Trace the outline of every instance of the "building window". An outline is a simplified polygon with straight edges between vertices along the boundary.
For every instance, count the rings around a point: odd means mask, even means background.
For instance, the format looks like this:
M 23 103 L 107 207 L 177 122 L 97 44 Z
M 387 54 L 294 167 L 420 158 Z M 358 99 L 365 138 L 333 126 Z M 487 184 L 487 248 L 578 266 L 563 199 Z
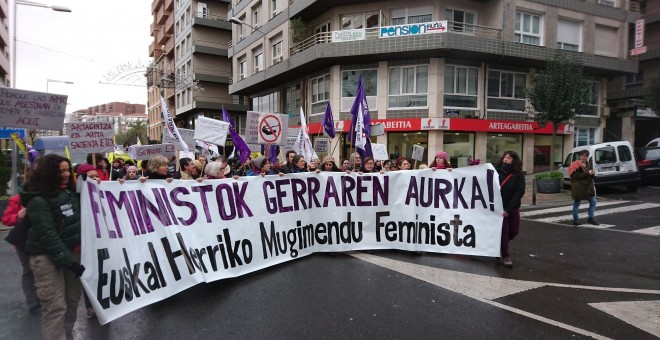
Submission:
M 282 40 L 280 40 L 272 45 L 272 50 L 271 54 L 273 58 L 272 61 L 272 65 L 276 64 L 282 61 L 283 61 L 283 55 L 282 44 L 283 44 Z
M 399 25 L 420 23 L 432 21 L 432 8 L 430 5 L 429 7 L 409 8 L 392 10 L 391 15 L 391 25 Z
M 641 87 L 643 86 L 644 76 L 644 70 L 640 69 L 638 73 L 636 74 L 626 74 L 625 79 L 624 85 L 626 89 L 631 88 L 636 88 Z
M 606 56 L 616 57 L 618 54 L 618 41 L 619 43 L 617 28 L 615 27 L 610 27 L 596 24 L 595 33 L 595 47 L 594 54 Z
M 389 85 L 388 108 L 427 107 L 428 87 L 428 65 L 421 65 L 419 66 L 408 66 L 392 68 L 389 69 Z
M 347 111 L 351 109 L 356 97 L 358 79 L 361 74 L 363 83 L 365 88 L 365 92 L 370 110 L 377 110 L 377 69 L 366 69 L 364 70 L 358 70 L 342 71 L 342 82 L 341 86 L 342 90 L 341 107 L 340 111 Z
M 301 95 L 301 85 L 299 83 L 286 87 L 285 92 L 285 109 L 287 113 L 290 117 L 299 117 L 299 108 L 300 110 L 302 100 Z
M 247 76 L 247 61 L 244 56 L 241 60 L 240 58 L 238 62 L 239 64 L 239 80 L 245 79 Z
M 445 65 L 444 104 L 445 107 L 456 107 L 477 108 L 478 82 L 478 76 L 479 72 L 478 68 L 457 66 L 451 65 Z
M 475 27 L 473 26 L 477 23 L 476 17 L 476 13 L 461 11 L 463 10 L 446 9 L 445 16 L 449 22 L 448 24 L 452 32 L 461 32 L 465 33 L 474 34 Z
M 254 65 L 254 73 L 257 73 L 263 70 L 264 68 L 264 63 L 263 65 L 264 59 L 264 57 L 262 52 L 256 52 L 258 53 L 254 55 L 254 61 L 253 59 Z
M 260 18 L 261 7 L 261 2 L 259 2 L 253 7 L 251 11 L 252 15 L 252 25 L 254 26 L 255 30 L 261 25 Z
M 515 25 L 515 41 L 521 43 L 541 46 L 542 36 L 541 34 L 542 30 L 542 19 L 540 15 L 520 11 L 516 12 Z
M 241 41 L 245 37 L 243 25 L 233 25 L 236 29 L 238 39 L 236 40 Z M 245 22 L 245 16 L 242 17 L 238 19 L 242 21 Z
M 278 0 L 271 0 L 271 18 L 274 17 L 282 11 L 278 8 Z
M 274 92 L 262 96 L 252 97 L 252 109 L 257 112 L 278 113 L 279 111 L 278 105 L 279 97 L 279 92 Z
M 600 83 L 596 81 L 589 81 L 588 94 L 589 101 L 586 109 L 583 115 L 592 116 L 598 116 L 599 110 L 599 93 Z
M 582 23 L 570 20 L 560 19 L 558 20 L 557 37 L 557 48 L 560 49 L 572 51 L 580 51 L 581 33 L 581 24 Z
M 588 145 L 596 144 L 597 142 L 595 139 L 595 128 L 580 128 L 576 127 L 574 136 L 574 147 Z
M 602 5 L 610 6 L 611 7 L 615 7 L 616 5 L 616 1 L 614 0 L 598 0 L 598 3 Z
M 312 96 L 312 110 L 311 114 L 321 114 L 325 112 L 326 105 L 329 99 L 330 81 L 330 75 L 328 74 L 311 80 Z
M 379 12 L 371 12 L 369 13 L 365 13 L 346 15 L 342 15 L 341 20 L 341 30 L 359 29 L 366 28 L 371 28 L 380 26 L 380 22 L 379 20 L 380 16 Z
M 526 86 L 526 74 L 491 70 L 488 73 L 488 89 L 487 110 L 525 111 L 525 95 L 524 90 Z

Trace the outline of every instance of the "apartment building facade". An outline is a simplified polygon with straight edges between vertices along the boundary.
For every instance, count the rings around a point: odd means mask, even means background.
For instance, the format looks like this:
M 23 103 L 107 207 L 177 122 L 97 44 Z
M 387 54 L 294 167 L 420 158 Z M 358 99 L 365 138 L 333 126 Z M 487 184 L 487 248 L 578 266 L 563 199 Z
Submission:
M 349 110 L 355 98 L 356 84 L 359 75 L 364 79 L 372 122 L 384 123 L 385 134 L 372 138 L 372 142 L 385 144 L 391 158 L 411 155 L 413 144 L 425 147 L 424 162 L 428 164 L 437 150 L 448 151 L 453 165 L 464 166 L 469 157 L 495 163 L 505 150 L 514 150 L 521 155 L 525 172 L 547 171 L 549 161 L 561 162 L 566 151 L 582 140 L 573 136 L 593 136 L 589 143 L 602 142 L 609 109 L 606 104 L 608 78 L 637 72 L 637 61 L 628 59 L 629 26 L 639 18 L 639 13 L 629 11 L 630 0 L 501 0 L 393 1 L 235 0 L 227 16 L 238 19 L 229 51 L 233 67 L 233 81 L 229 88 L 230 94 L 250 95 L 252 111 L 288 113 L 293 124 L 297 124 L 300 107 L 306 112 L 312 137 L 317 135 L 326 105 L 330 102 L 336 125 L 343 133 L 332 142 L 340 144 L 333 154 L 338 159 L 347 158 L 351 145 L 346 141 L 350 124 Z M 574 125 L 559 126 L 559 136 L 552 140 L 552 130 L 529 121 L 524 90 L 529 84 L 532 72 L 543 67 L 558 49 L 566 50 L 568 55 L 581 60 L 590 79 L 590 113 L 576 118 Z M 555 152 L 550 155 L 552 142 Z
M 146 125 L 148 122 L 148 117 L 145 111 L 146 107 L 142 104 L 134 104 L 122 102 L 111 102 L 92 106 L 82 110 L 78 110 L 70 114 L 66 114 L 65 123 L 70 122 L 97 122 L 112 123 L 115 134 L 125 133 L 133 124 L 139 121 Z
M 10 44 L 9 23 L 8 0 L 0 0 L 0 86 L 9 87 L 11 86 L 10 73 Z
M 607 126 L 604 140 L 627 140 L 637 147 L 641 147 L 651 140 L 660 136 L 660 112 L 655 112 L 646 104 L 645 99 L 650 94 L 653 81 L 660 81 L 660 1 L 641 0 L 633 3 L 631 9 L 640 12 L 640 18 L 634 23 L 630 23 L 629 34 L 630 45 L 629 50 L 630 59 L 639 60 L 639 72 L 613 79 L 608 85 L 608 106 L 611 107 L 610 115 L 607 119 Z
M 150 55 L 154 60 L 147 73 L 148 87 L 149 139 L 161 140 L 163 129 L 162 110 L 160 102 L 160 95 L 164 97 L 177 125 L 182 128 L 194 129 L 194 125 L 198 116 L 213 118 L 221 117 L 221 110 L 223 106 L 235 117 L 245 116 L 246 106 L 239 97 L 229 95 L 228 88 L 231 77 L 231 62 L 228 58 L 228 50 L 231 39 L 231 24 L 226 17 L 231 1 L 209 0 L 205 1 L 185 0 L 153 0 L 152 7 L 154 21 L 151 27 L 154 40 L 150 47 Z

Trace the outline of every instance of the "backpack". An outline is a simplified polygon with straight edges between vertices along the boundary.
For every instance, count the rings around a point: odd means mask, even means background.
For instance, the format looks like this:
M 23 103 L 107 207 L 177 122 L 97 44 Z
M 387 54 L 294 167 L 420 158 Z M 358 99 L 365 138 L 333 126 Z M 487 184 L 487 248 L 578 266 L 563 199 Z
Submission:
M 20 251 L 24 252 L 25 244 L 27 239 L 29 228 L 30 230 L 31 225 L 27 216 L 25 216 L 22 220 L 17 223 L 12 230 L 11 229 L 5 239 L 8 242 L 16 247 Z

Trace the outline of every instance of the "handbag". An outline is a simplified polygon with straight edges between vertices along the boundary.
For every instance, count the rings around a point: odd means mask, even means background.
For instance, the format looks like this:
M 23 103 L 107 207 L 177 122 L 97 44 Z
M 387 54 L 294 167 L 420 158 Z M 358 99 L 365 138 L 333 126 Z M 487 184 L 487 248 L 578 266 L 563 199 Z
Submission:
M 16 247 L 19 251 L 24 251 L 26 241 L 31 224 L 30 224 L 27 216 L 26 216 L 16 224 L 13 229 L 11 229 L 5 239 L 8 242 Z

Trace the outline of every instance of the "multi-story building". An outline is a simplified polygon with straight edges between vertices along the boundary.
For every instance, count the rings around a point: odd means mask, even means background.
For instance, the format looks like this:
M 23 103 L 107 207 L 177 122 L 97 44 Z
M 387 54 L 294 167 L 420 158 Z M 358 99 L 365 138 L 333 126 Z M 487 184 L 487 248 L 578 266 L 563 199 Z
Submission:
M 610 115 L 607 120 L 607 129 L 604 137 L 606 141 L 613 140 L 627 140 L 637 147 L 643 146 L 649 141 L 660 136 L 660 112 L 655 112 L 645 104 L 645 97 L 649 95 L 651 90 L 651 85 L 654 80 L 660 81 L 660 1 L 639 0 L 631 3 L 631 10 L 640 12 L 642 17 L 636 22 L 630 24 L 629 33 L 630 46 L 628 51 L 631 59 L 639 60 L 639 72 L 613 79 L 608 85 L 608 104 L 611 108 Z
M 628 59 L 629 25 L 639 18 L 639 13 L 629 11 L 630 0 L 483 0 L 405 1 L 235 0 L 227 16 L 237 19 L 229 52 L 233 67 L 233 81 L 229 88 L 230 93 L 251 96 L 251 109 L 256 111 L 288 113 L 293 124 L 299 121 L 297 117 L 301 106 L 308 117 L 310 135 L 316 136 L 326 105 L 330 103 L 337 126 L 344 132 L 332 142 L 340 144 L 334 153 L 335 158 L 347 158 L 350 148 L 347 138 L 351 106 L 354 100 L 358 75 L 364 80 L 372 122 L 384 123 L 385 134 L 372 138 L 372 142 L 386 145 L 390 157 L 410 156 L 415 143 L 425 147 L 424 162 L 428 163 L 437 150 L 448 151 L 453 164 L 463 166 L 470 156 L 490 163 L 497 161 L 505 150 L 514 150 L 521 155 L 525 172 L 545 171 L 550 161 L 561 162 L 566 151 L 574 146 L 574 134 L 591 136 L 590 143 L 603 141 L 604 130 L 609 111 L 606 105 L 608 78 L 637 72 L 637 61 Z M 527 118 L 528 102 L 524 93 L 534 71 L 545 66 L 555 53 L 558 48 L 582 62 L 590 79 L 590 113 L 576 117 L 575 125 L 561 126 L 554 142 L 551 127 L 542 128 Z M 549 155 L 553 142 L 555 152 Z
M 149 138 L 157 140 L 161 139 L 163 127 L 160 99 L 161 94 L 165 98 L 178 126 L 184 128 L 193 129 L 197 116 L 220 118 L 223 106 L 241 122 L 244 118 L 247 107 L 238 96 L 229 96 L 228 89 L 231 77 L 231 62 L 228 58 L 228 50 L 231 39 L 231 26 L 226 15 L 231 1 L 161 0 L 153 0 L 152 7 L 154 21 L 151 28 L 154 41 L 150 47 L 150 56 L 155 59 L 147 74 L 149 89 L 148 101 L 149 123 Z
M 8 0 L 0 0 L 0 86 L 10 87 L 10 84 L 10 47 L 10 39 L 8 23 L 9 23 L 8 16 Z
M 109 122 L 113 124 L 115 134 L 124 133 L 137 121 L 143 121 L 146 125 L 148 117 L 145 113 L 145 105 L 141 104 L 133 104 L 121 102 L 113 102 L 92 106 L 83 110 L 78 110 L 65 117 L 65 122 Z

